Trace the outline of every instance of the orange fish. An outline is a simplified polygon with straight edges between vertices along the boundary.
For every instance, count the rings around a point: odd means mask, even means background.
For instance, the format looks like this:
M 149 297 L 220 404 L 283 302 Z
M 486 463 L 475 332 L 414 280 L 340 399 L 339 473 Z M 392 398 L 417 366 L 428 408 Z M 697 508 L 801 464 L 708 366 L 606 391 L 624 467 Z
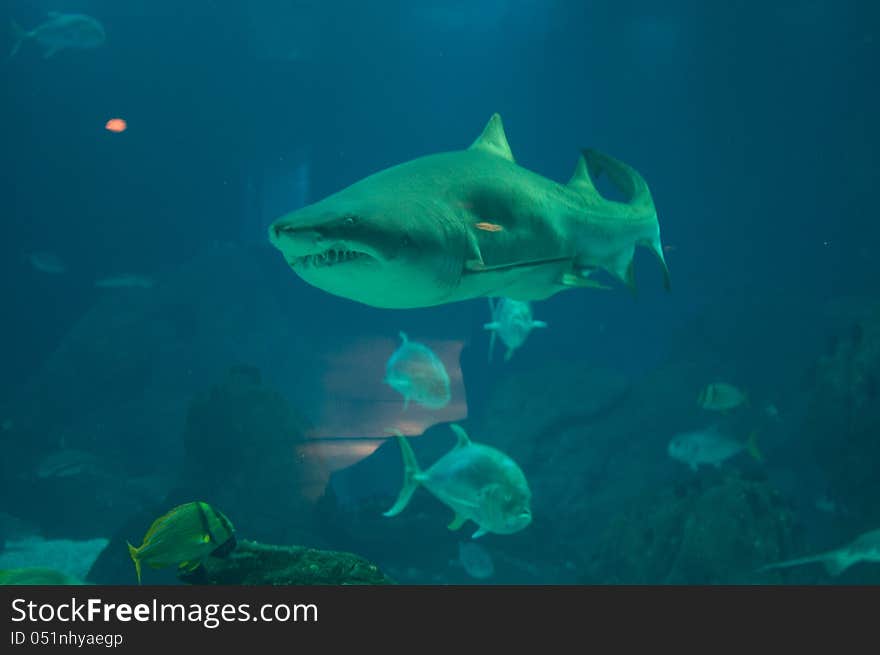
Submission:
M 124 132 L 127 128 L 127 124 L 125 120 L 121 118 L 110 118 L 105 125 L 105 129 L 112 132 L 119 133 Z
M 486 222 L 479 222 L 475 224 L 475 228 L 489 232 L 498 232 L 503 230 L 502 226 L 497 224 Z

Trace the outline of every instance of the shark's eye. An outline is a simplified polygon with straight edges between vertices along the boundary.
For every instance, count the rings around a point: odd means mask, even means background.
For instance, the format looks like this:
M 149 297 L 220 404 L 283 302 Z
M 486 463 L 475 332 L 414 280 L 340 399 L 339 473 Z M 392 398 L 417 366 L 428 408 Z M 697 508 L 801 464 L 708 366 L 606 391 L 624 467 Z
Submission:
M 343 222 L 346 226 L 350 226 L 354 225 L 356 219 L 352 216 L 348 216 L 344 218 Z

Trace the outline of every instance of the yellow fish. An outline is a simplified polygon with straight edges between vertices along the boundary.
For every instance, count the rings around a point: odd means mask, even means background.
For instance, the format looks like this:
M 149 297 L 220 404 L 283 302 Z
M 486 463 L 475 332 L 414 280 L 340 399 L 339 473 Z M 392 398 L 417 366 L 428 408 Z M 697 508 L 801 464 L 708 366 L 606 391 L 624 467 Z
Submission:
M 198 567 L 206 557 L 222 549 L 227 552 L 235 545 L 234 529 L 231 523 L 223 514 L 204 502 L 198 501 L 179 505 L 154 521 L 144 537 L 142 545 L 137 548 L 128 543 L 129 553 L 135 565 L 139 585 L 141 582 L 142 563 L 157 569 L 167 566 L 178 565 L 181 570 L 191 571 Z
M 749 403 L 747 395 L 736 387 L 726 383 L 720 382 L 716 382 L 707 385 L 700 393 L 698 397 L 698 403 L 701 408 L 708 410 L 726 412 L 727 410 L 734 409 L 742 405 L 748 405 Z

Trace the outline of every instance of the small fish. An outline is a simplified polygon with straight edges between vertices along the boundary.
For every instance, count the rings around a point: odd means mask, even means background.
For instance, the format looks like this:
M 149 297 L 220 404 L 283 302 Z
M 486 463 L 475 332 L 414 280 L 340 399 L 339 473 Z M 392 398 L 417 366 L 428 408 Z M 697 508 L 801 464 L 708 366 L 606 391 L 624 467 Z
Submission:
M 404 466 L 404 482 L 396 502 L 383 516 L 391 517 L 399 514 L 407 505 L 418 486 L 422 485 L 434 496 L 454 511 L 454 518 L 448 526 L 449 530 L 457 530 L 469 519 L 479 527 L 471 537 L 475 539 L 487 533 L 510 534 L 520 531 L 531 523 L 531 492 L 524 474 L 518 465 L 505 453 L 486 445 L 473 443 L 461 426 L 450 424 L 457 437 L 457 445 L 425 471 L 420 470 L 409 442 L 399 431 L 395 430 L 401 450 Z
M 488 222 L 478 222 L 473 225 L 478 229 L 489 232 L 499 232 L 503 230 L 503 227 L 500 225 Z
M 721 382 L 716 382 L 707 385 L 701 392 L 698 398 L 698 405 L 704 409 L 708 410 L 725 412 L 743 405 L 748 405 L 749 402 L 746 394 L 733 385 Z
M 119 118 L 110 118 L 105 124 L 105 129 L 111 132 L 118 133 L 124 132 L 127 128 L 127 123 L 125 119 Z
M 137 548 L 128 543 L 129 553 L 135 565 L 139 585 L 141 581 L 142 563 L 154 568 L 176 565 L 183 571 L 191 571 L 198 567 L 204 559 L 211 555 L 226 555 L 235 547 L 235 533 L 232 524 L 223 514 L 204 502 L 196 501 L 177 506 L 161 517 L 155 520 L 145 535 L 141 546 Z
M 114 276 L 100 279 L 95 281 L 95 286 L 101 288 L 142 288 L 149 289 L 153 287 L 155 283 L 153 279 L 145 276 L 128 274 Z
M 388 360 L 384 382 L 404 396 L 404 411 L 408 408 L 411 399 L 426 408 L 437 409 L 444 407 L 450 402 L 451 396 L 449 376 L 442 362 L 431 349 L 421 343 L 409 340 L 405 332 L 400 332 L 401 344 Z
M 42 586 L 55 585 L 82 585 L 83 582 L 62 572 L 52 569 L 36 567 L 22 568 L 0 570 L 0 585 L 38 585 Z
M 105 30 L 101 23 L 94 18 L 83 14 L 48 12 L 48 20 L 29 31 L 25 30 L 13 20 L 12 25 L 14 36 L 14 44 L 9 57 L 15 56 L 25 40 L 33 40 L 44 49 L 43 59 L 48 59 L 60 50 L 69 49 L 91 49 L 101 46 L 105 41 Z
M 834 500 L 826 495 L 824 495 L 816 499 L 814 506 L 818 511 L 829 514 L 833 514 L 837 512 L 837 505 Z
M 35 478 L 43 480 L 57 478 L 73 477 L 85 474 L 93 474 L 99 470 L 99 461 L 96 456 L 88 452 L 70 448 L 63 448 L 50 454 L 40 461 L 34 472 Z
M 863 534 L 847 545 L 832 551 L 825 552 L 817 555 L 794 559 L 764 566 L 757 570 L 760 572 L 812 563 L 823 563 L 828 573 L 832 576 L 838 576 L 850 567 L 860 562 L 869 562 L 880 563 L 880 528 Z
M 534 328 L 547 328 L 547 322 L 533 320 L 530 302 L 520 301 L 502 297 L 494 304 L 492 298 L 488 299 L 492 319 L 490 323 L 484 324 L 484 329 L 491 331 L 488 360 L 491 361 L 496 333 L 507 346 L 504 361 L 509 361 L 515 350 L 521 346 Z
M 459 543 L 459 561 L 462 567 L 468 575 L 476 579 L 489 579 L 494 573 L 494 563 L 488 551 L 477 543 L 470 541 L 463 541 Z
M 764 412 L 767 417 L 775 421 L 780 421 L 780 415 L 778 409 L 773 403 L 767 404 L 764 408 Z
M 45 252 L 35 252 L 24 255 L 34 269 L 41 272 L 49 274 L 62 274 L 67 271 L 67 267 L 55 253 Z
M 700 464 L 712 465 L 718 468 L 726 460 L 742 452 L 746 451 L 758 461 L 762 461 L 762 456 L 757 447 L 757 431 L 752 432 L 745 443 L 722 434 L 713 426 L 704 430 L 685 433 L 676 436 L 669 442 L 667 450 L 669 456 L 678 461 L 688 464 L 695 472 Z

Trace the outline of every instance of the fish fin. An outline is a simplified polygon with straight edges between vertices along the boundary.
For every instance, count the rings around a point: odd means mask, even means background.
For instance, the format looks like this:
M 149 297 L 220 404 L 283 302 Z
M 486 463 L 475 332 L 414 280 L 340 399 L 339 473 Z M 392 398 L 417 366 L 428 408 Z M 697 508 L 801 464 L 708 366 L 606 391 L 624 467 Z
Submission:
M 496 336 L 496 333 L 493 328 L 490 335 L 490 340 L 488 352 L 488 361 L 491 362 L 493 353 Z
M 399 335 L 399 336 L 403 344 L 409 343 L 408 342 L 408 337 L 406 333 L 400 330 Z
M 647 247 L 655 255 L 661 266 L 663 274 L 663 284 L 665 291 L 670 292 L 671 290 L 671 279 L 667 263 L 666 263 L 661 242 L 658 236 L 655 240 L 643 242 L 640 244 Z
M 504 360 L 506 362 L 510 360 L 514 352 L 514 348 L 508 348 L 505 353 Z
M 843 573 L 853 563 L 850 558 L 843 554 L 833 554 L 823 560 L 824 567 L 829 575 L 836 577 Z
M 496 330 L 500 328 L 500 323 L 494 321 L 489 323 L 485 323 L 484 326 L 483 326 L 485 330 Z
M 476 539 L 488 533 L 488 530 L 485 529 L 481 527 L 478 530 L 473 533 L 472 538 L 472 539 Z
M 139 553 L 137 548 L 136 548 L 127 541 L 128 551 L 131 558 L 135 565 L 138 584 L 139 586 L 141 583 L 141 562 L 139 558 Z
M 8 57 L 10 59 L 16 55 L 24 41 L 29 37 L 29 33 L 23 28 L 13 19 L 11 22 L 11 29 L 13 42 L 13 46 Z
M 837 557 L 836 552 L 823 553 L 816 555 L 793 559 L 783 561 L 763 566 L 758 569 L 758 572 L 764 572 L 777 569 L 786 568 L 808 564 L 821 562 L 827 566 L 827 562 Z
M 181 562 L 178 566 L 178 570 L 189 573 L 193 571 L 201 565 L 201 561 L 197 560 L 195 561 L 187 561 Z
M 562 274 L 559 283 L 564 286 L 570 287 L 593 288 L 605 290 L 612 288 L 594 280 L 587 278 L 568 272 Z
M 467 519 L 460 514 L 456 513 L 452 521 L 447 526 L 449 530 L 454 531 L 460 529 Z
M 544 259 L 516 261 L 488 265 L 481 259 L 471 259 L 466 261 L 465 266 L 465 271 L 473 274 L 482 273 L 488 273 L 516 269 L 534 267 L 538 267 L 566 261 L 572 259 L 568 255 L 561 257 L 552 257 Z
M 409 396 L 405 396 L 404 399 L 404 404 L 403 411 L 406 411 L 408 408 L 410 400 L 410 398 Z
M 588 148 L 581 150 L 589 177 L 595 180 L 604 172 L 612 183 L 625 198 L 625 204 L 635 212 L 643 216 L 650 216 L 656 222 L 657 212 L 649 188 L 643 177 L 633 168 L 625 163 L 595 149 Z M 655 255 L 662 267 L 664 276 L 664 287 L 668 292 L 671 288 L 668 267 L 666 263 L 660 238 L 658 223 L 655 236 L 649 240 L 645 239 L 639 241 L 639 245 L 647 246 Z M 622 218 L 626 215 L 621 213 Z
M 544 321 L 534 320 L 532 323 L 532 327 L 535 328 L 544 328 L 548 327 L 548 323 Z
M 507 140 L 500 115 L 496 112 L 490 118 L 479 137 L 469 146 L 468 150 L 482 151 L 502 158 L 511 162 L 515 161 Z
M 749 454 L 758 462 L 763 462 L 763 456 L 758 447 L 757 442 L 758 430 L 753 430 L 748 437 L 746 444 L 746 448 Z
M 402 488 L 396 501 L 390 509 L 383 513 L 383 516 L 389 517 L 397 515 L 406 507 L 419 484 L 418 477 L 421 473 L 416 459 L 414 453 L 405 436 L 397 431 L 397 438 L 401 451 L 404 467 Z
M 581 195 L 591 199 L 596 198 L 601 196 L 595 186 L 590 175 L 583 155 L 581 155 L 576 165 L 575 170 L 567 184 L 567 186 Z
M 449 426 L 455 434 L 457 438 L 456 448 L 465 447 L 471 445 L 471 441 L 465 430 L 459 425 L 454 423 Z
M 611 156 L 592 148 L 584 148 L 582 152 L 587 171 L 592 179 L 596 179 L 604 173 L 625 199 L 626 204 L 636 207 L 654 210 L 654 204 L 647 184 L 639 173 L 629 165 Z

